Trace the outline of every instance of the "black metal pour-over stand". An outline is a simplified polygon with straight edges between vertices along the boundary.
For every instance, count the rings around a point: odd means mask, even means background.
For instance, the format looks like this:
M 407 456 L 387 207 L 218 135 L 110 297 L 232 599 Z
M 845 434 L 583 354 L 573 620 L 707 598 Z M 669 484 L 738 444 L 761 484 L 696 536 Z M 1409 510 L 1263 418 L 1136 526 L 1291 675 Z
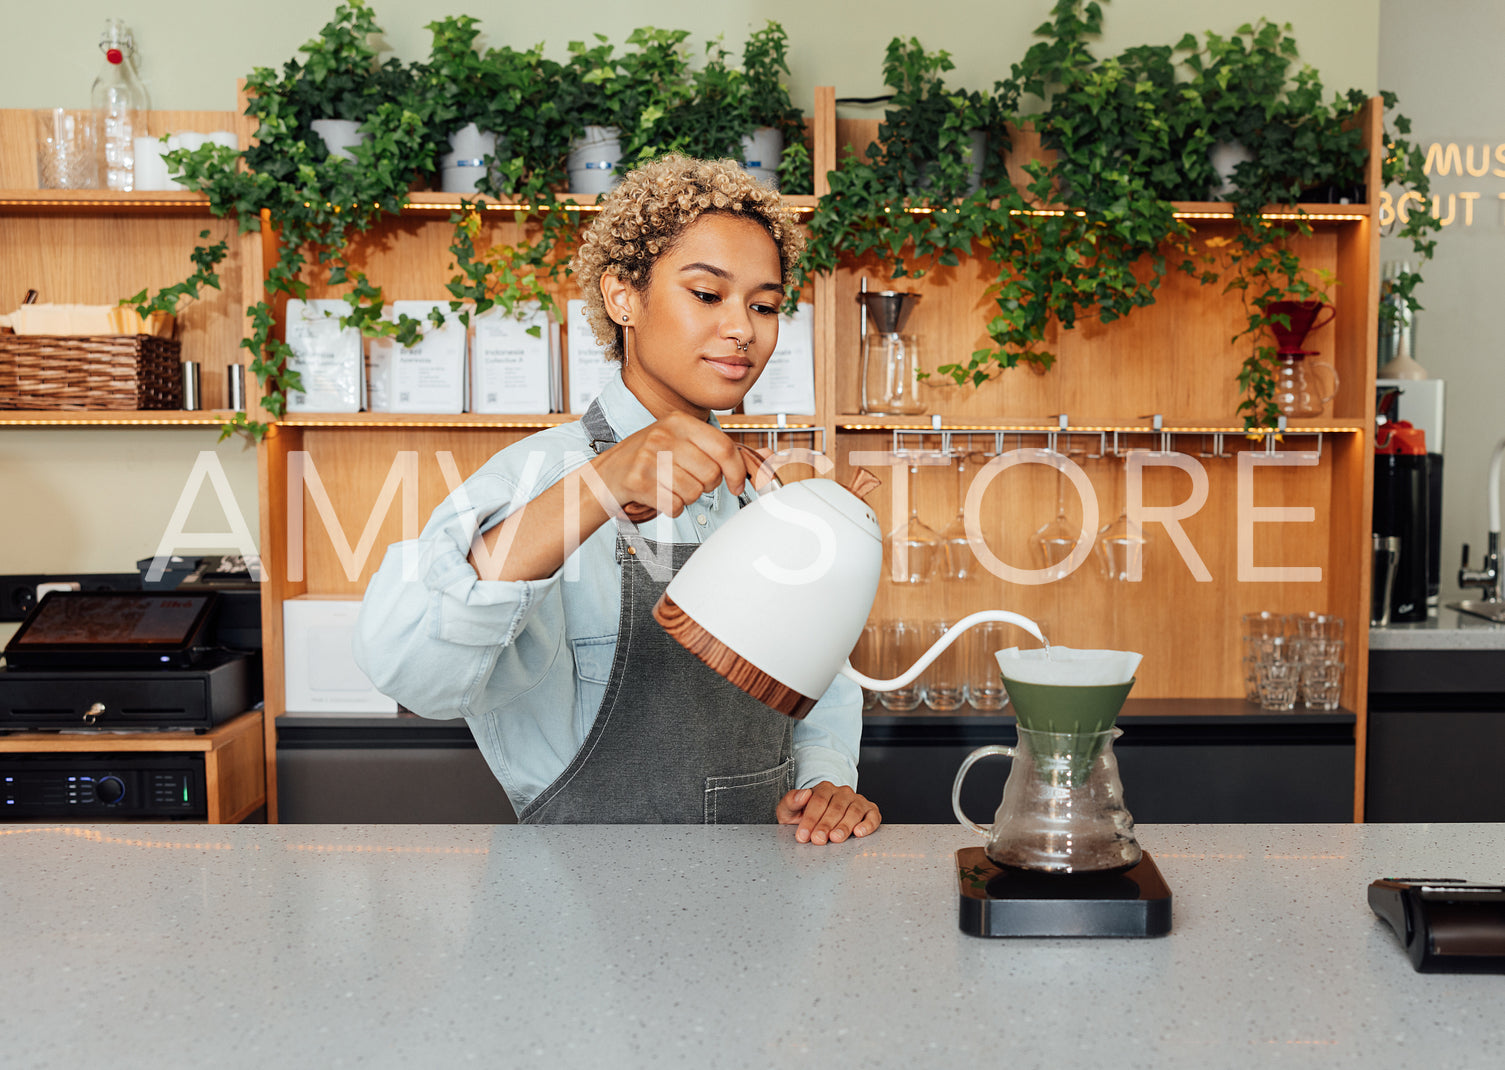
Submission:
M 956 851 L 960 898 L 959 926 L 967 934 L 988 937 L 1147 937 L 1168 934 L 1172 924 L 1172 894 L 1147 851 L 1139 863 L 1126 870 L 1104 873 L 1058 875 L 999 866 L 987 857 L 982 847 L 969 847 Z

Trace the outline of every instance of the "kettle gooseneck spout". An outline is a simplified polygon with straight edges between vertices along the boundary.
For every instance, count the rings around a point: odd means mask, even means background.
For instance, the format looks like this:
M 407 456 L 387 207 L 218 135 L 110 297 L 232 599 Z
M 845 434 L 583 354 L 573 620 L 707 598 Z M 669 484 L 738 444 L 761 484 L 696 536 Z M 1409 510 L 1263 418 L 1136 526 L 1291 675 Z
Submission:
M 927 650 L 906 672 L 890 680 L 878 680 L 856 671 L 847 660 L 838 672 L 871 691 L 887 692 L 904 687 L 915 680 L 925 669 L 968 629 L 982 623 L 1006 623 L 1018 626 L 1042 642 L 1046 641 L 1037 624 L 1024 616 L 1009 611 L 989 610 L 971 614 L 961 619 L 940 639 Z

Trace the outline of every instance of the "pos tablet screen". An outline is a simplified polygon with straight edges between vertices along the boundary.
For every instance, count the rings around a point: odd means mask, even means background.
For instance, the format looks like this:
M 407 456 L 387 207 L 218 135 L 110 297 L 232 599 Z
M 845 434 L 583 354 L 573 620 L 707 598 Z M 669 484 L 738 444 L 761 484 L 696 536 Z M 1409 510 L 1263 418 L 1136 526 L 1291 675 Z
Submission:
M 218 596 L 217 592 L 76 592 L 52 591 L 43 598 L 4 649 L 7 663 L 12 669 L 58 669 L 188 667 L 202 650 L 205 632 Z

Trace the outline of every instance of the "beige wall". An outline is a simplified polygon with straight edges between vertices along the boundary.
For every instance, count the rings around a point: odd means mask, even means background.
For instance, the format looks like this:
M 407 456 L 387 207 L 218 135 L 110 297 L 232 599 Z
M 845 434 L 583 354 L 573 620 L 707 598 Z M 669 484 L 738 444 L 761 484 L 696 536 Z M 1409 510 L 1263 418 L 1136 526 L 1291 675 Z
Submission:
M 779 19 L 791 33 L 795 99 L 807 102 L 815 84 L 835 84 L 839 95 L 863 96 L 881 93 L 880 62 L 886 42 L 894 35 L 918 35 L 929 49 L 948 48 L 958 63 L 953 85 L 989 87 L 1028 46 L 1032 29 L 1048 16 L 1048 0 L 945 0 L 929 3 L 872 0 L 862 5 L 767 0 L 758 4 L 644 0 L 560 8 L 484 1 L 440 7 L 410 0 L 378 0 L 376 10 L 398 55 L 411 59 L 427 53 L 428 36 L 421 26 L 442 11 L 465 10 L 480 17 L 492 40 L 525 46 L 543 40 L 557 56 L 568 40 L 599 31 L 619 42 L 631 27 L 644 24 L 690 29 L 697 47 L 718 32 L 734 45 L 765 18 Z M 253 531 L 256 525 L 255 460 L 234 442 L 215 446 L 213 431 L 6 431 L 0 432 L 0 501 L 6 504 L 0 530 L 0 573 L 57 570 L 124 571 L 155 549 L 199 449 L 216 449 Z M 320 28 L 335 4 L 266 0 L 254 6 L 138 0 L 127 9 L 106 0 L 65 0 L 60 4 L 9 4 L 5 18 L 6 60 L 0 67 L 0 108 L 83 104 L 98 66 L 97 31 L 106 15 L 123 14 L 135 31 L 154 108 L 225 109 L 234 105 L 234 78 L 257 65 L 278 65 Z M 1119 0 L 1106 6 L 1109 34 L 1100 55 L 1137 43 L 1171 43 L 1187 30 L 1229 32 L 1258 14 L 1293 23 L 1306 60 L 1319 67 L 1330 89 L 1376 89 L 1379 0 Z M 194 514 L 205 530 L 224 527 L 218 506 L 206 492 Z
M 210 428 L 80 430 L 0 429 L 0 503 L 4 503 L 0 532 L 0 573 L 84 572 L 131 572 L 137 560 L 155 553 L 200 451 L 213 450 L 227 478 L 236 505 L 254 534 L 257 530 L 257 479 L 255 453 L 233 440 L 218 444 L 218 430 Z M 195 499 L 184 528 L 190 532 L 223 532 L 232 526 L 210 485 L 205 484 Z M 8 638 L 15 626 L 0 623 L 0 642 Z M 234 550 L 228 539 L 221 549 Z
M 1051 0 L 867 0 L 862 4 L 816 0 L 705 3 L 686 0 L 641 0 L 560 6 L 479 0 L 441 4 L 411 0 L 374 0 L 373 6 L 395 53 L 406 60 L 426 56 L 430 40 L 424 24 L 445 13 L 467 12 L 481 19 L 489 42 L 525 47 L 545 41 L 550 55 L 562 57 L 568 41 L 600 32 L 619 43 L 635 25 L 689 29 L 696 49 L 718 33 L 738 49 L 748 30 L 773 17 L 790 32 L 794 99 L 807 103 L 816 84 L 836 85 L 839 96 L 872 96 L 883 91 L 880 68 L 884 47 L 892 36 L 918 36 L 928 49 L 947 49 L 957 63 L 955 85 L 989 87 L 1030 44 L 1033 29 L 1048 18 Z M 6 60 L 0 67 L 0 107 L 83 106 L 101 60 L 96 47 L 99 28 L 109 15 L 125 17 L 137 36 L 142 76 L 158 109 L 224 109 L 234 106 L 234 78 L 256 66 L 278 66 L 318 30 L 335 8 L 334 1 L 264 0 L 254 5 L 141 0 L 124 7 L 112 0 L 62 0 L 59 4 L 11 3 L 5 16 Z M 1263 16 L 1293 25 L 1305 59 L 1321 71 L 1329 88 L 1375 90 L 1379 0 L 1114 0 L 1104 4 L 1108 33 L 1100 55 L 1140 43 L 1172 43 L 1186 32 L 1233 32 L 1239 24 Z
M 1498 307 L 1500 282 L 1505 270 L 1505 180 L 1492 170 L 1479 178 L 1450 169 L 1450 175 L 1432 174 L 1432 191 L 1440 197 L 1441 219 L 1454 218 L 1438 235 L 1436 255 L 1425 270 L 1415 328 L 1416 357 L 1432 376 L 1446 381 L 1445 463 L 1440 592 L 1444 603 L 1458 596 L 1457 573 L 1462 542 L 1471 544 L 1471 566 L 1481 564 L 1488 525 L 1486 503 L 1487 468 L 1491 449 L 1505 434 L 1505 378 Z M 1435 143 L 1474 147 L 1476 171 L 1479 148 L 1505 145 L 1505 75 L 1497 56 L 1505 38 L 1505 9 L 1495 0 L 1443 0 L 1420 6 L 1408 0 L 1383 0 L 1380 69 L 1383 84 L 1401 94 L 1401 111 L 1413 120 L 1412 141 L 1425 148 Z M 1410 259 L 1409 245 L 1392 239 L 1381 241 L 1384 259 Z M 1466 220 L 1466 200 L 1449 198 L 1477 192 L 1472 222 Z

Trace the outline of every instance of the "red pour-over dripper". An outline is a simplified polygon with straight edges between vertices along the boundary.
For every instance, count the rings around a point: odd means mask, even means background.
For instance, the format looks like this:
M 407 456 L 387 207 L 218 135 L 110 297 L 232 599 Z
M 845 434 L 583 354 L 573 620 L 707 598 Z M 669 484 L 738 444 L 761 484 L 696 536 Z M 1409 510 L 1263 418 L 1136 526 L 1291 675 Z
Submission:
M 1278 352 L 1283 355 L 1304 354 L 1303 344 L 1306 337 L 1312 330 L 1329 322 L 1335 314 L 1334 308 L 1316 300 L 1300 301 L 1275 301 L 1266 306 L 1266 313 L 1272 320 L 1270 328 L 1276 339 Z M 1290 326 L 1284 326 L 1274 320 L 1282 317 Z M 1325 308 L 1328 315 L 1319 319 Z

